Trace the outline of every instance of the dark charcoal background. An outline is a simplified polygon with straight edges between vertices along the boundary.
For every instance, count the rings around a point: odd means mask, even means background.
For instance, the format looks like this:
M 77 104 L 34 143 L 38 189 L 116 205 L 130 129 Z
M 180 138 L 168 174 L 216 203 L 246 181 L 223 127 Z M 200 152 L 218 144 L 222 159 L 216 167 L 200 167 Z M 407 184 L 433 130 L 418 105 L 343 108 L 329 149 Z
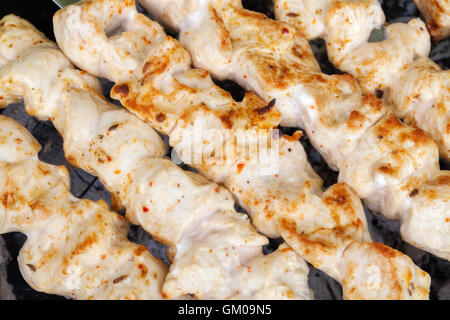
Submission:
M 53 164 L 65 164 L 69 169 L 71 180 L 71 191 L 75 196 L 94 200 L 103 199 L 110 203 L 110 194 L 103 186 L 98 179 L 79 169 L 71 167 L 65 160 L 62 148 L 62 140 L 50 122 L 42 122 L 30 117 L 25 113 L 23 104 L 17 104 L 0 111 L 0 113 L 18 120 L 35 136 L 42 146 L 42 150 L 39 155 L 41 160 Z M 379 215 L 366 211 L 371 233 L 375 241 L 382 242 L 405 253 L 411 257 L 417 265 L 429 273 L 432 279 L 430 299 L 450 299 L 450 263 L 411 246 L 401 240 L 399 232 L 399 222 L 388 221 Z M 0 17 L 10 13 L 14 13 L 28 20 L 47 35 L 50 39 L 54 40 L 51 17 L 58 8 L 51 0 L 24 1 L 2 0 L 0 4 Z M 2 236 L 11 258 L 7 264 L 7 281 L 13 286 L 13 293 L 17 299 L 31 299 L 35 300 L 52 299 L 64 299 L 57 296 L 36 292 L 27 285 L 20 274 L 16 258 L 23 243 L 27 238 L 18 232 L 0 236 L 0 251 Z M 316 299 L 342 299 L 342 292 L 339 284 L 320 271 L 310 266 L 311 270 L 309 280 L 309 284 L 314 291 Z M 405 21 L 420 15 L 411 0 L 381 0 L 388 22 Z M 337 173 L 330 170 L 317 151 L 313 149 L 307 138 L 303 137 L 301 141 L 307 151 L 310 161 L 315 169 L 323 178 L 325 188 L 337 182 Z M 168 263 L 165 257 L 165 247 L 157 243 L 144 231 L 140 227 L 132 226 L 129 233 L 129 240 L 145 244 L 154 255 L 163 259 Z M 431 58 L 445 69 L 450 65 L 450 38 L 432 46 Z M 314 52 L 322 67 L 323 72 L 331 74 L 339 72 L 328 61 L 323 41 L 316 40 L 311 43 Z M 271 0 L 243 0 L 244 6 L 249 9 L 261 12 L 273 18 L 273 8 Z M 231 92 L 237 100 L 243 99 L 243 91 L 240 87 L 230 81 L 216 82 L 222 87 Z M 273 251 L 283 240 L 275 239 L 263 250 L 267 253 Z M 110 84 L 105 81 L 105 94 L 108 95 Z M 282 128 L 285 133 L 293 132 L 292 128 Z M 442 168 L 449 169 L 449 163 L 441 163 Z M 0 299 L 7 297 L 0 294 Z M 0 267 L 2 262 L 0 253 Z

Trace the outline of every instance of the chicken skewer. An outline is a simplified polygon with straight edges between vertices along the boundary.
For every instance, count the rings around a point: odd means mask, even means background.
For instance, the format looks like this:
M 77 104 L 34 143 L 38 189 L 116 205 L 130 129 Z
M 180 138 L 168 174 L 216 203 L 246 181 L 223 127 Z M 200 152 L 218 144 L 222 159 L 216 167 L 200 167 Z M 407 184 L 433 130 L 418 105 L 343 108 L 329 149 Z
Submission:
M 27 234 L 27 239 L 18 256 L 20 270 L 26 281 L 36 290 L 77 299 L 161 299 L 161 288 L 168 269 L 166 265 L 151 255 L 145 247 L 134 244 L 127 240 L 128 225 L 121 216 L 110 211 L 103 201 L 96 202 L 77 199 L 69 193 L 69 176 L 66 167 L 49 165 L 38 160 L 39 145 L 26 129 L 13 120 L 0 115 L 0 233 L 21 232 Z
M 132 223 L 141 225 L 157 239 L 170 247 L 173 261 L 162 290 L 163 298 L 174 298 L 190 293 L 199 298 L 239 298 L 243 299 L 284 298 L 309 299 L 313 296 L 307 285 L 308 266 L 291 248 L 283 247 L 277 252 L 268 256 L 263 255 L 261 246 L 269 242 L 267 238 L 257 233 L 246 216 L 235 211 L 232 195 L 225 189 L 209 182 L 200 175 L 183 171 L 169 160 L 162 158 L 166 148 L 158 134 L 144 122 L 126 111 L 106 101 L 102 96 L 98 80 L 80 71 L 76 70 L 54 43 L 48 40 L 29 23 L 11 14 L 0 21 L 0 58 L 0 103 L 2 107 L 24 98 L 27 112 L 43 120 L 51 120 L 63 138 L 65 154 L 70 163 L 98 176 L 115 197 L 127 210 L 127 216 Z
M 437 42 L 449 36 L 450 36 L 450 0 L 413 0 L 416 5 L 422 14 L 425 18 L 427 22 L 427 27 L 430 34 L 433 40 Z
M 371 210 L 381 213 L 388 218 L 402 220 L 401 233 L 404 240 L 422 249 L 445 259 L 450 260 L 450 212 L 448 199 L 450 194 L 449 171 L 440 171 L 438 149 L 434 142 L 420 130 L 404 125 L 374 95 L 362 93 L 360 88 L 350 75 L 326 75 L 321 73 L 308 44 L 299 31 L 291 25 L 268 19 L 263 15 L 243 9 L 240 1 L 206 1 L 188 2 L 178 0 L 161 2 L 149 0 L 142 0 L 141 4 L 154 16 L 181 33 L 180 39 L 192 54 L 194 64 L 205 67 L 220 79 L 234 80 L 244 87 L 252 89 L 268 102 L 275 98 L 277 108 L 282 114 L 281 125 L 303 127 L 311 142 L 332 168 L 340 170 L 339 181 L 344 182 L 353 188 Z M 206 60 L 203 43 L 215 44 L 208 36 L 214 32 L 227 46 L 217 46 L 216 51 L 208 49 L 211 54 Z M 221 64 L 218 58 L 220 54 L 229 58 Z M 83 58 L 79 56 L 77 64 L 82 65 Z
M 266 105 L 252 94 L 247 94 L 242 103 L 235 102 L 230 95 L 213 84 L 207 72 L 190 68 L 191 62 L 189 55 L 177 41 L 167 36 L 159 25 L 150 21 L 153 27 L 144 33 L 153 37 L 143 37 L 128 25 L 136 11 L 134 4 L 111 0 L 107 1 L 88 1 L 62 9 L 54 17 L 55 35 L 63 51 L 78 65 L 94 75 L 106 77 L 115 82 L 127 80 L 130 82 L 117 84 L 112 90 L 112 95 L 120 99 L 127 108 L 149 122 L 153 126 L 170 137 L 170 143 L 185 162 L 193 166 L 209 178 L 228 187 L 251 216 L 254 223 L 260 231 L 271 237 L 283 236 L 289 245 L 309 261 L 342 283 L 345 298 L 391 298 L 425 298 L 427 294 L 427 276 L 411 263 L 410 259 L 397 251 L 380 244 L 371 242 L 361 204 L 354 192 L 344 184 L 337 184 L 322 194 L 320 178 L 311 169 L 297 135 L 276 137 L 269 133 L 262 137 L 269 140 L 267 154 L 277 154 L 267 163 L 258 158 L 256 150 L 260 150 L 258 137 L 242 142 L 227 132 L 244 128 L 265 129 L 278 126 L 280 113 L 275 110 L 273 102 Z M 146 53 L 139 56 L 133 51 L 124 56 L 133 57 L 126 65 L 117 62 L 125 59 L 110 58 L 120 56 L 124 48 L 134 48 Z M 107 33 L 113 26 L 121 25 L 120 35 L 108 38 Z M 237 147 L 237 152 L 221 153 L 229 141 Z M 218 132 L 223 139 L 214 139 L 211 130 Z M 103 51 L 100 47 L 108 47 L 108 55 Z M 91 39 L 85 38 L 86 33 L 92 35 Z M 245 149 L 251 150 L 246 158 Z M 242 133 L 250 135 L 248 129 Z M 372 276 L 379 280 L 371 281 Z
M 394 113 L 410 125 L 421 128 L 431 136 L 438 145 L 442 157 L 450 160 L 450 88 L 450 70 L 444 71 L 428 57 L 430 49 L 430 38 L 424 23 L 418 18 L 406 23 L 395 23 L 385 27 L 385 40 L 376 42 L 369 42 L 373 30 L 382 27 L 385 22 L 385 17 L 381 6 L 377 0 L 340 1 L 332 0 L 323 1 L 307 0 L 275 0 L 276 16 L 281 21 L 292 23 L 303 31 L 308 40 L 320 37 L 324 38 L 330 60 L 335 66 L 357 78 L 365 91 L 373 93 L 384 98 L 388 105 L 392 105 Z

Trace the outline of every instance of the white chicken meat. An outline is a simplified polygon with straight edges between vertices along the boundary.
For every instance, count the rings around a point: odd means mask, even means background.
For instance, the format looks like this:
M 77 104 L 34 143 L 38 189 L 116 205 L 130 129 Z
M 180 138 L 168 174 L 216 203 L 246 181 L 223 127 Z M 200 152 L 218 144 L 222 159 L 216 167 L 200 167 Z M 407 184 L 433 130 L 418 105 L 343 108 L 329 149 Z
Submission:
M 268 102 L 275 98 L 277 108 L 282 114 L 281 125 L 300 126 L 305 130 L 312 144 L 322 155 L 331 167 L 340 170 L 339 181 L 347 183 L 364 200 L 368 207 L 381 213 L 390 219 L 415 220 L 415 223 L 404 223 L 401 229 L 403 238 L 418 247 L 446 259 L 450 260 L 450 185 L 447 178 L 450 172 L 439 170 L 439 153 L 436 144 L 421 130 L 404 125 L 375 95 L 364 92 L 351 75 L 327 75 L 320 72 L 307 41 L 293 25 L 272 20 L 260 14 L 245 10 L 239 0 L 196 1 L 176 0 L 168 1 L 142 0 L 141 4 L 155 17 L 180 32 L 181 42 L 189 40 L 189 45 L 184 43 L 192 55 L 194 65 L 205 67 L 218 77 L 234 80 L 257 93 Z M 226 65 L 210 64 L 205 59 L 200 63 L 195 59 L 204 48 L 201 44 L 209 33 L 201 33 L 201 19 L 192 17 L 203 17 L 205 21 L 212 21 L 210 17 L 196 14 L 206 9 L 216 15 L 217 30 L 225 30 L 223 42 L 231 44 L 227 50 L 216 49 L 230 57 Z M 423 201 L 434 208 L 424 211 L 433 215 L 422 219 L 414 214 L 414 206 Z M 435 188 L 432 196 L 427 197 L 421 191 L 430 184 Z M 79 55 L 77 64 L 82 66 L 83 58 Z M 433 233 L 425 235 L 423 231 L 433 229 Z M 197 21 L 193 25 L 185 21 Z M 71 38 L 67 44 L 77 38 Z
M 102 95 L 99 81 L 85 72 L 75 69 L 55 44 L 47 39 L 28 22 L 10 14 L 0 21 L 0 55 L 2 59 L 0 66 L 0 107 L 25 99 L 26 111 L 42 120 L 51 120 L 64 140 L 64 151 L 69 162 L 100 178 L 117 202 L 127 208 L 127 217 L 132 223 L 141 225 L 156 239 L 170 247 L 173 261 L 162 289 L 162 298 L 174 298 L 189 294 L 198 298 L 223 299 L 238 296 L 248 298 L 276 298 L 306 299 L 312 298 L 312 293 L 307 284 L 308 267 L 302 259 L 287 250 L 278 252 L 272 256 L 263 256 L 262 245 L 268 244 L 268 239 L 255 231 L 246 215 L 235 212 L 233 196 L 224 188 L 210 182 L 198 174 L 184 171 L 164 157 L 166 147 L 159 135 L 147 124 L 125 110 L 106 101 Z M 260 262 L 269 264 L 284 271 L 274 274 L 263 268 L 246 268 Z M 242 279 L 253 282 L 252 290 L 248 289 Z M 286 281 L 291 278 L 296 280 L 291 283 Z
M 116 84 L 111 93 L 114 98 L 120 99 L 124 106 L 170 137 L 170 142 L 182 160 L 193 166 L 209 178 L 226 186 L 235 196 L 251 216 L 254 224 L 262 232 L 272 237 L 282 236 L 292 248 L 315 266 L 323 270 L 343 284 L 346 298 L 401 299 L 426 298 L 429 277 L 414 265 L 408 257 L 386 246 L 371 242 L 362 206 L 356 194 L 346 184 L 338 184 L 328 189 L 324 194 L 321 190 L 322 182 L 309 165 L 304 151 L 298 140 L 301 134 L 297 133 L 292 136 L 276 136 L 271 129 L 280 123 L 280 112 L 275 108 L 276 102 L 265 103 L 253 94 L 247 94 L 242 102 L 235 102 L 228 93 L 214 85 L 208 73 L 199 69 L 192 69 L 190 56 L 177 41 L 165 35 L 161 27 L 152 21 L 153 28 L 148 30 L 146 34 L 161 33 L 150 39 L 144 39 L 130 29 L 125 28 L 122 33 L 114 38 L 108 38 L 105 30 L 97 30 L 96 39 L 102 39 L 104 44 L 97 43 L 92 46 L 109 46 L 111 42 L 120 43 L 139 41 L 136 47 L 148 46 L 148 56 L 136 61 L 137 70 L 113 76 L 108 79 L 117 83 L 127 76 L 127 82 Z M 95 75 L 114 73 L 100 68 L 93 61 L 109 58 L 104 52 L 96 50 L 96 58 L 85 59 L 79 48 L 91 48 L 90 40 L 86 35 L 93 30 L 97 20 L 126 21 L 135 13 L 134 3 L 125 4 L 120 1 L 88 1 L 62 9 L 54 17 L 55 32 L 57 40 L 62 49 L 77 66 Z M 266 149 L 276 155 L 268 162 L 260 161 L 257 150 L 263 140 L 269 141 Z M 371 266 L 379 280 L 375 286 L 368 286 L 368 279 L 374 275 L 367 272 L 366 266 Z M 235 152 L 226 152 L 224 162 L 220 150 L 231 140 Z M 249 140 L 234 139 L 239 135 L 226 136 L 231 131 L 244 133 Z M 222 139 L 216 139 L 207 133 L 212 131 L 221 133 Z M 251 129 L 263 131 L 260 137 L 251 135 Z M 360 263 L 361 253 L 367 257 L 363 267 Z M 140 72 L 144 74 L 140 80 L 137 76 Z M 112 12 L 106 9 L 115 8 Z
M 308 39 L 324 38 L 330 60 L 335 66 L 357 78 L 364 90 L 384 99 L 394 112 L 408 124 L 422 129 L 436 141 L 442 157 L 450 160 L 450 71 L 442 69 L 428 58 L 430 47 L 430 38 L 425 25 L 420 19 L 413 19 L 406 23 L 394 23 L 384 27 L 385 17 L 381 6 L 377 0 L 338 1 L 332 0 L 318 2 L 314 0 L 275 0 L 275 11 L 277 19 L 291 23 L 302 30 Z M 374 30 L 385 34 L 375 42 L 370 42 Z M 311 23 L 311 18 L 318 23 Z

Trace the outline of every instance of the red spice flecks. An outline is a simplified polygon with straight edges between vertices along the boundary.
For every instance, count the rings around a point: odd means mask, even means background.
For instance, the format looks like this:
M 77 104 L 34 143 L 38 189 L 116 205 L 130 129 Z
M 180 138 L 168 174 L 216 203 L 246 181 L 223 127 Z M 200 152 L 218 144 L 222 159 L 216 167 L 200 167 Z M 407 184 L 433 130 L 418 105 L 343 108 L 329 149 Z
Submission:
M 145 206 L 143 206 L 142 210 L 144 211 L 142 212 L 147 212 L 150 210 Z
M 240 174 L 244 168 L 245 166 L 246 165 L 242 163 L 238 163 L 240 164 L 237 164 L 237 170 L 238 174 Z

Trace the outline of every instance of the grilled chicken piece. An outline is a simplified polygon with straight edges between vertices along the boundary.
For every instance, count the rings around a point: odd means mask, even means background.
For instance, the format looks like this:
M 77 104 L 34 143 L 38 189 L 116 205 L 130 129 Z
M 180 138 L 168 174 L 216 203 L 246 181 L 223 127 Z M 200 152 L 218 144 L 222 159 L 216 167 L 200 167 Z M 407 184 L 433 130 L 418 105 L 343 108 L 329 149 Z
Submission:
M 425 18 L 427 22 L 427 27 L 430 34 L 433 40 L 437 42 L 449 36 L 450 36 L 450 0 L 413 0 L 416 5 L 422 14 Z
M 339 1 L 291 0 L 285 1 L 277 0 L 275 13 L 279 20 L 292 23 L 303 30 L 308 39 L 325 38 L 329 59 L 340 69 L 349 73 L 356 77 L 366 91 L 384 97 L 385 101 L 393 107 L 393 111 L 410 125 L 420 128 L 429 134 L 438 145 L 442 157 L 450 159 L 450 82 L 450 70 L 443 71 L 427 57 L 430 50 L 430 37 L 423 22 L 419 19 L 414 19 L 406 23 L 394 23 L 384 28 L 384 40 L 376 42 L 368 42 L 375 27 L 380 29 L 386 20 L 380 4 L 377 0 Z
M 322 182 L 309 165 L 304 150 L 299 142 L 300 131 L 292 136 L 281 136 L 271 129 L 279 124 L 280 114 L 276 108 L 277 102 L 265 103 L 253 94 L 247 94 L 242 102 L 235 102 L 228 93 L 214 85 L 208 73 L 199 69 L 192 69 L 190 56 L 177 41 L 164 35 L 160 26 L 153 22 L 153 27 L 146 34 L 161 32 L 150 39 L 139 38 L 141 42 L 137 47 L 147 44 L 149 52 L 147 59 L 135 61 L 144 74 L 142 80 L 135 77 L 141 71 L 135 70 L 109 79 L 117 83 L 127 75 L 129 81 L 115 85 L 111 92 L 112 96 L 119 99 L 130 110 L 170 137 L 170 142 L 182 160 L 193 166 L 209 178 L 228 187 L 251 216 L 254 224 L 262 232 L 272 237 L 283 236 L 289 245 L 309 261 L 342 283 L 344 288 L 345 298 L 373 298 L 420 299 L 428 297 L 429 276 L 414 265 L 408 257 L 393 249 L 371 242 L 362 206 L 356 194 L 346 184 L 338 184 L 322 193 Z M 111 0 L 107 1 L 89 1 L 62 9 L 54 17 L 56 38 L 64 52 L 80 67 L 96 75 L 112 72 L 100 69 L 83 56 L 79 48 L 89 48 L 89 41 L 84 32 L 93 29 L 97 15 L 105 14 L 111 21 L 128 20 L 135 12 L 134 4 Z M 105 31 L 99 32 L 104 42 L 116 42 L 126 46 L 129 39 L 139 39 L 132 29 L 124 29 L 122 35 L 114 39 L 107 39 Z M 106 53 L 97 50 L 95 60 L 109 59 Z M 360 264 L 360 256 L 365 256 L 364 264 Z M 174 13 L 184 13 L 174 6 Z M 115 12 L 106 12 L 107 8 L 114 8 Z M 265 157 L 260 157 L 261 151 L 265 152 Z M 373 277 L 377 279 L 374 283 L 370 282 Z M 226 149 L 231 144 L 234 148 Z
M 151 15 L 179 33 L 180 43 L 190 52 L 195 66 L 209 71 L 213 77 L 221 80 L 228 79 L 235 81 L 246 89 L 254 91 L 267 102 L 276 99 L 276 104 L 282 115 L 281 125 L 292 127 L 304 127 L 299 118 L 299 108 L 293 108 L 286 98 L 285 91 L 290 90 L 291 98 L 297 96 L 295 79 L 302 75 L 294 70 L 300 70 L 320 73 L 320 68 L 316 61 L 307 41 L 297 29 L 286 23 L 281 23 L 268 19 L 264 15 L 243 9 L 239 0 L 193 1 L 170 0 L 165 2 L 153 1 L 140 1 L 141 5 L 148 10 Z M 206 34 L 203 30 L 210 30 Z M 212 41 L 213 38 L 221 41 Z
M 0 55 L 3 59 L 0 69 L 0 107 L 24 99 L 27 112 L 43 120 L 51 120 L 63 138 L 66 157 L 70 163 L 98 176 L 119 203 L 127 209 L 127 217 L 132 223 L 141 225 L 156 239 L 172 248 L 174 255 L 167 279 L 162 289 L 162 298 L 174 298 L 187 294 L 192 294 L 199 298 L 223 299 L 238 296 L 248 298 L 283 298 L 306 299 L 313 298 L 307 284 L 308 267 L 302 259 L 287 251 L 281 251 L 272 256 L 263 256 L 262 246 L 269 241 L 252 227 L 247 216 L 235 211 L 233 197 L 226 189 L 210 182 L 198 174 L 183 171 L 169 160 L 163 158 L 167 148 L 156 132 L 144 122 L 123 109 L 108 102 L 103 98 L 98 80 L 74 68 L 61 51 L 26 21 L 10 14 L 0 21 Z M 274 265 L 282 270 L 278 273 L 259 267 L 259 263 Z M 139 272 L 152 276 L 151 268 L 143 266 Z M 23 188 L 27 185 L 26 180 L 17 182 L 17 188 Z M 243 280 L 253 283 L 251 291 Z
M 77 299 L 161 299 L 161 288 L 168 270 L 167 266 L 150 254 L 145 247 L 127 241 L 128 225 L 123 217 L 109 210 L 103 201 L 96 202 L 78 199 L 72 196 L 69 191 L 70 184 L 68 171 L 65 167 L 49 165 L 38 160 L 40 146 L 24 127 L 13 120 L 0 115 L 0 233 L 19 232 L 26 234 L 27 240 L 21 250 L 18 259 L 20 270 L 27 283 L 35 290 Z
M 230 41 L 232 54 L 229 65 L 233 73 L 221 77 L 236 80 L 236 73 L 249 69 L 253 72 L 245 72 L 246 77 L 240 79 L 240 83 L 256 92 L 268 101 L 275 99 L 282 116 L 281 125 L 302 125 L 313 145 L 324 157 L 331 167 L 341 171 L 339 181 L 348 183 L 366 203 L 370 208 L 378 210 L 387 217 L 398 217 L 403 220 L 416 218 L 410 195 L 414 195 L 425 184 L 441 176 L 446 176 L 447 172 L 439 170 L 439 154 L 435 143 L 420 130 L 404 125 L 372 94 L 363 93 L 353 77 L 348 75 L 332 76 L 322 74 L 316 68 L 301 67 L 313 62 L 309 54 L 303 55 L 303 63 L 285 65 L 291 59 L 293 48 L 302 41 L 309 50 L 306 39 L 296 38 L 299 33 L 293 26 L 271 20 L 262 15 L 243 9 L 239 1 L 189 2 L 196 12 L 205 6 L 214 9 L 228 35 L 225 40 Z M 448 199 L 450 185 L 445 183 L 437 188 L 433 205 L 434 213 L 439 219 L 421 219 L 428 224 L 420 228 L 435 230 L 432 237 L 423 237 L 421 230 L 405 230 L 420 225 L 413 223 L 402 227 L 403 236 L 416 246 L 450 260 L 450 215 Z M 190 21 L 196 14 L 186 7 L 188 2 L 181 0 L 165 1 L 144 0 L 140 1 L 151 14 L 172 27 L 176 25 L 181 35 L 191 31 L 183 22 Z M 191 54 L 195 56 L 201 48 L 195 41 L 205 41 L 204 36 L 193 39 L 188 48 L 195 46 L 197 51 L 192 50 Z M 255 66 L 254 61 L 262 61 L 267 57 L 273 60 L 272 68 L 263 62 Z M 219 73 L 218 65 L 208 65 L 208 70 Z M 238 62 L 243 66 L 239 71 L 231 68 Z M 239 45 L 243 40 L 253 47 L 243 47 Z M 263 78 L 272 80 L 261 85 Z M 369 161 L 355 161 L 363 158 Z M 265 89 L 261 95 L 261 88 Z
M 339 0 L 321 0 L 317 1 L 301 0 L 274 0 L 274 9 L 277 20 L 287 22 L 297 27 L 307 39 L 325 38 L 328 32 L 327 19 L 328 11 L 333 10 L 339 10 L 352 6 L 354 15 L 351 17 L 362 21 L 365 19 L 366 24 L 358 24 L 356 28 L 344 28 L 344 26 L 339 26 L 339 30 L 332 30 L 336 33 L 345 32 L 348 39 L 350 35 L 357 38 L 356 42 L 367 41 L 367 36 L 371 33 L 373 29 L 382 25 L 385 21 L 385 17 L 378 0 L 355 0 L 351 1 Z M 356 17 L 355 14 L 362 15 L 362 17 Z M 344 19 L 347 24 L 353 21 L 348 21 Z M 345 42 L 340 45 L 347 45 Z
M 391 86 L 392 90 L 388 90 L 387 98 L 392 102 L 396 114 L 407 123 L 415 127 L 423 129 L 438 145 L 442 157 L 448 160 L 450 159 L 450 70 L 443 70 L 429 58 L 419 58 L 404 66 L 404 71 L 400 72 L 398 76 L 393 79 Z

